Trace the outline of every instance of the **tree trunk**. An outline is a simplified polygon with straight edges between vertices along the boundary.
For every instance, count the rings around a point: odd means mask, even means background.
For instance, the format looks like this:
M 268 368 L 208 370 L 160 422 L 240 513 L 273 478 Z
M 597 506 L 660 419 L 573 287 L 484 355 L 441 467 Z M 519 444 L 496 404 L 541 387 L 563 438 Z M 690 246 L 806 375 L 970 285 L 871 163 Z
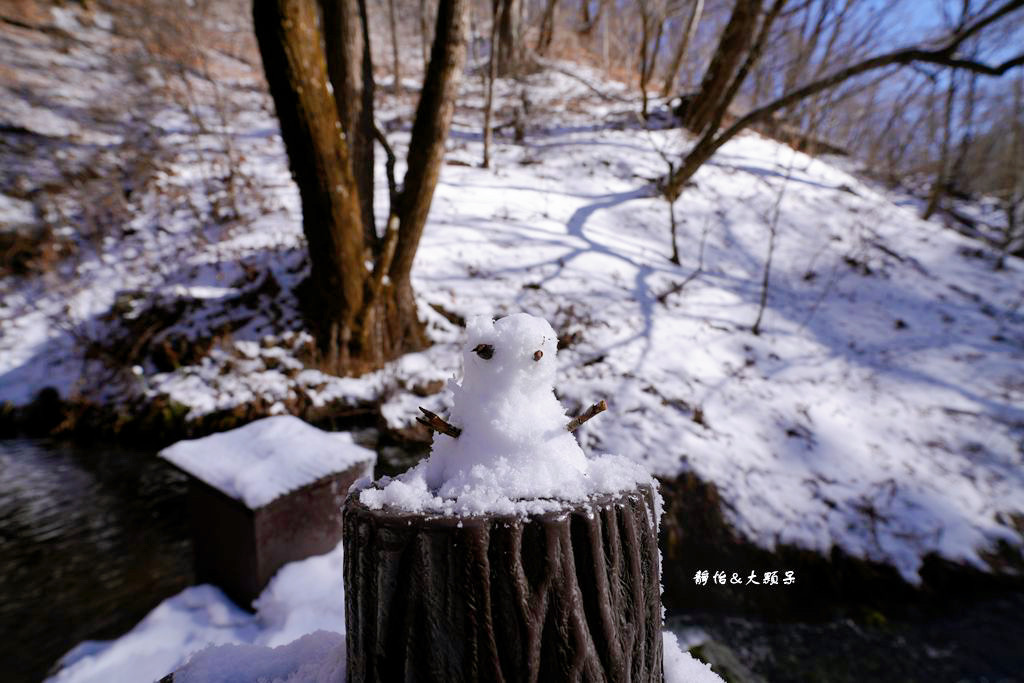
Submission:
M 936 173 L 926 206 L 922 213 L 922 218 L 926 220 L 930 218 L 938 208 L 946 187 L 948 176 L 950 144 L 952 132 L 952 120 L 955 97 L 955 74 L 950 73 L 948 87 L 944 107 L 943 126 L 941 135 L 940 152 Z
M 451 517 L 409 513 L 393 509 L 369 510 L 352 494 L 345 503 L 343 519 L 348 681 L 396 680 L 662 681 L 660 577 L 654 498 L 649 485 L 636 492 L 608 495 L 584 504 L 569 504 L 561 511 L 523 518 L 510 515 Z
M 499 21 L 498 62 L 498 75 L 502 77 L 517 75 L 521 59 L 521 45 L 520 6 L 521 0 L 499 0 L 500 4 Z
M 416 340 L 421 347 L 426 344 L 425 334 L 417 316 L 410 278 L 413 261 L 425 225 L 440 172 L 466 54 L 467 14 L 469 0 L 438 0 L 438 11 L 430 62 L 424 81 L 412 129 L 403 188 L 393 212 L 399 220 L 398 241 L 388 273 L 395 296 L 388 314 L 391 329 L 401 333 L 400 339 Z
M 421 39 L 421 44 L 424 72 L 428 68 L 430 51 L 429 47 L 432 42 L 432 37 L 430 34 L 430 24 L 427 18 L 428 14 L 426 5 L 428 0 L 419 0 L 419 16 Z
M 647 119 L 648 113 L 649 101 L 647 89 L 656 64 L 663 32 L 664 17 L 663 8 L 648 1 L 640 3 L 641 34 L 640 57 L 640 87 L 642 99 L 642 116 Z M 652 45 L 652 32 L 654 36 Z
M 429 210 L 440 171 L 445 149 L 445 143 L 454 113 L 455 103 L 466 55 L 466 37 L 468 0 L 440 0 L 430 63 L 423 85 L 412 130 L 403 189 L 395 212 L 400 219 L 399 244 L 388 275 L 395 282 L 407 279 Z
M 665 73 L 661 95 L 666 98 L 671 94 L 685 55 L 689 46 L 696 34 L 703 10 L 704 0 L 694 0 L 692 9 L 682 31 L 671 61 Z
M 760 10 L 760 0 L 736 0 L 729 20 L 723 32 L 713 57 L 705 73 L 699 90 L 686 114 L 684 125 L 694 133 L 700 134 L 710 125 L 716 111 L 732 81 L 733 75 L 751 46 L 757 26 L 757 21 Z
M 492 126 L 494 82 L 497 76 L 497 45 L 500 4 L 500 0 L 492 0 L 491 26 L 488 61 L 488 71 L 486 77 L 486 85 L 484 119 L 483 136 L 483 153 L 482 168 L 490 168 L 491 149 L 493 134 Z
M 550 47 L 553 41 L 555 31 L 557 0 L 547 0 L 540 27 L 536 50 L 540 55 L 544 55 Z
M 580 21 L 576 30 L 579 35 L 589 37 L 592 35 L 593 31 L 599 23 L 609 0 L 599 0 L 596 11 L 592 14 L 590 11 L 590 0 L 582 0 L 580 7 Z
M 397 22 L 395 8 L 395 0 L 388 0 L 389 24 L 392 42 L 393 80 L 393 92 L 397 95 L 401 94 L 402 89 L 398 32 Z
M 403 190 L 394 191 L 384 239 L 377 239 L 373 219 L 373 84 L 365 0 L 321 0 L 326 35 L 321 35 L 316 0 L 254 0 L 253 9 L 255 29 L 293 175 L 302 199 L 304 229 L 312 266 L 306 294 L 307 318 L 316 335 L 321 367 L 337 374 L 357 374 L 373 369 L 406 352 L 423 348 L 428 341 L 418 315 L 409 275 L 437 182 L 465 55 L 466 0 L 440 0 L 434 43 L 414 123 Z M 389 171 L 395 160 L 382 135 L 382 141 L 389 153 Z M 373 263 L 372 272 L 364 265 L 369 257 Z
M 328 75 L 333 86 L 336 109 L 349 146 L 353 172 L 358 187 L 364 238 L 369 248 L 377 242 L 373 203 L 374 191 L 374 83 L 369 39 L 366 29 L 366 13 L 365 0 L 319 0 L 322 11 Z
M 998 245 L 998 253 L 995 265 L 995 270 L 1002 270 L 1005 266 L 1006 256 L 1015 253 L 1019 256 L 1024 256 L 1024 230 L 1020 224 L 1019 214 L 1024 205 L 1024 122 L 1024 74 L 1019 74 L 1013 85 L 1013 107 L 1011 111 L 1012 130 L 1009 145 L 1009 152 L 1005 166 L 1006 180 L 1006 187 L 1001 199 L 1006 219 L 1005 231 Z
M 365 243 L 359 190 L 353 172 L 350 146 L 337 134 L 340 124 L 337 108 L 328 88 L 328 73 L 314 0 L 256 0 L 253 4 L 254 26 L 270 91 L 277 111 L 292 173 L 300 193 L 303 209 L 303 227 L 311 258 L 311 297 L 321 314 L 315 322 L 320 353 L 331 367 L 344 363 L 353 332 L 355 313 L 362 307 L 365 269 L 363 265 Z

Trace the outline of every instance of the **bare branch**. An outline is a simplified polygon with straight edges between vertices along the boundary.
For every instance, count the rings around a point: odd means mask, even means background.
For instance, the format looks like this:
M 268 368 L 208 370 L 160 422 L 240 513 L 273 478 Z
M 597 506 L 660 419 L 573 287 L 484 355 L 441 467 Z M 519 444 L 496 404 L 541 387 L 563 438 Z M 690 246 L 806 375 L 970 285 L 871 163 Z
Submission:
M 607 410 L 606 400 L 602 400 L 589 407 L 584 413 L 570 420 L 566 427 L 568 431 L 573 432 L 584 423 L 595 416 Z
M 438 433 L 446 435 L 452 438 L 458 438 L 462 431 L 461 429 L 452 425 L 436 414 L 422 407 L 418 408 L 425 416 L 417 416 L 416 419 L 419 423 L 423 424 Z
M 395 173 L 396 156 L 385 134 L 376 122 L 374 122 L 374 134 L 375 138 L 382 147 L 386 156 L 386 173 L 389 189 L 392 210 L 394 210 L 396 200 L 399 193 L 396 180 Z
M 1024 65 L 1024 52 L 997 65 L 990 65 L 974 60 L 956 57 L 956 49 L 968 38 L 1000 18 L 1024 6 L 1024 0 L 1009 0 L 1000 7 L 949 36 L 941 47 L 930 49 L 919 46 L 907 47 L 870 58 L 841 69 L 792 91 L 736 120 L 729 128 L 717 135 L 713 127 L 707 130 L 676 171 L 665 183 L 662 189 L 670 199 L 677 197 L 685 183 L 712 154 L 742 130 L 799 101 L 840 84 L 853 77 L 874 70 L 893 65 L 906 66 L 916 63 L 929 63 L 956 69 L 964 69 L 991 76 L 1000 76 L 1012 68 Z

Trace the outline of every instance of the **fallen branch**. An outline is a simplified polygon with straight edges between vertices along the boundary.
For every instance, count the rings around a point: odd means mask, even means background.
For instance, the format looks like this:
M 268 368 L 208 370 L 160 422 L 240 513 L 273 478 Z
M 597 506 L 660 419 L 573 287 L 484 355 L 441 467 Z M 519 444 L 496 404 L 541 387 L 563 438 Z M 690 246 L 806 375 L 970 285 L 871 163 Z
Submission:
M 417 416 L 416 420 L 438 433 L 446 435 L 457 439 L 461 433 L 461 429 L 452 425 L 436 414 L 422 407 L 418 408 L 425 416 Z
M 594 404 L 583 413 L 570 421 L 565 428 L 572 433 L 584 423 L 598 414 L 607 410 L 606 400 L 602 400 Z

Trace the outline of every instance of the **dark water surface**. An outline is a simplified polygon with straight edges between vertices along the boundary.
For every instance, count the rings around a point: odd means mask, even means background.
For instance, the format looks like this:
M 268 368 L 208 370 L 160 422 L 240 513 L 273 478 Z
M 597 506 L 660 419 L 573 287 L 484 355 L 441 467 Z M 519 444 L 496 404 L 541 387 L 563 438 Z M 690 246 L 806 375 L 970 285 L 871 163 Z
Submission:
M 703 631 L 714 643 L 697 654 L 709 661 L 719 660 L 738 665 L 739 674 L 731 679 L 739 683 L 818 683 L 1019 683 L 1024 681 L 1024 593 L 1004 590 L 987 595 L 952 597 L 932 606 L 889 614 L 867 613 L 856 619 L 846 618 L 814 623 L 784 623 L 707 612 L 670 615 L 666 626 L 685 636 L 688 631 Z
M 185 507 L 185 477 L 150 454 L 102 444 L 79 447 L 48 440 L 18 439 L 0 442 L 0 680 L 37 681 L 69 649 L 83 640 L 114 638 L 129 629 L 164 598 L 176 593 L 192 582 L 192 553 Z

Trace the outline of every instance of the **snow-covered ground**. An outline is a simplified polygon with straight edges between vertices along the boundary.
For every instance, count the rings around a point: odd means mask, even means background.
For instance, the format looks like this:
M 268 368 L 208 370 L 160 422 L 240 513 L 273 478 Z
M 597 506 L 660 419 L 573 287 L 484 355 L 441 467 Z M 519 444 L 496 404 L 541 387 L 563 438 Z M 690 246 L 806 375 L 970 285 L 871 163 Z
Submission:
M 305 272 L 297 201 L 266 96 L 249 86 L 254 75 L 216 81 L 239 108 L 228 128 L 194 132 L 189 117 L 170 106 L 151 117 L 152 130 L 165 147 L 154 180 L 133 196 L 126 234 L 101 240 L 50 279 L 3 281 L 0 317 L 0 399 L 22 405 L 46 385 L 64 394 L 136 405 L 163 395 L 188 407 L 190 418 L 257 402 L 266 413 L 380 401 L 382 414 L 394 426 L 411 424 L 420 405 L 444 413 L 443 395 L 421 398 L 422 388 L 457 372 L 460 317 L 525 311 L 549 319 L 562 339 L 555 390 L 570 412 L 605 397 L 611 409 L 579 430 L 585 451 L 626 454 L 664 478 L 689 470 L 718 487 L 734 528 L 763 547 L 789 543 L 826 552 L 835 544 L 852 555 L 890 563 L 913 583 L 928 552 L 985 568 L 983 554 L 1001 540 L 1020 547 L 1024 508 L 1024 264 L 1012 258 L 1002 272 L 993 271 L 982 245 L 917 217 L 918 204 L 857 177 L 848 163 L 812 158 L 754 134 L 740 135 L 700 171 L 675 206 L 681 262 L 673 265 L 667 205 L 650 187 L 689 142 L 678 129 L 647 130 L 638 119 L 635 95 L 585 66 L 566 65 L 529 77 L 530 119 L 523 145 L 499 135 L 490 171 L 479 168 L 479 77 L 468 77 L 431 215 L 414 268 L 414 282 L 434 346 L 366 377 L 338 379 L 302 365 L 308 343 L 291 290 Z M 230 138 L 257 193 L 243 194 L 238 217 L 203 224 L 185 207 L 164 202 L 171 192 L 200 194 L 224 136 Z M 128 349 L 144 333 L 150 350 L 192 339 L 201 350 L 178 364 L 154 353 L 143 354 L 113 380 L 101 361 L 104 349 Z M 383 105 L 379 113 L 401 157 L 408 135 L 408 103 Z M 760 335 L 753 334 L 768 253 L 773 256 Z M 497 121 L 503 122 L 521 88 L 501 83 Z M 4 117 L 47 123 L 7 103 Z M 378 173 L 379 207 L 387 200 L 382 167 Z M 209 96 L 210 83 L 195 83 L 196 96 Z M 102 22 L 94 22 L 85 38 L 103 32 Z M 74 232 L 74 212 L 61 229 Z
M 97 683 L 111 681 L 155 681 L 173 671 L 186 667 L 174 680 L 229 683 L 249 683 L 260 680 L 294 683 L 334 683 L 344 679 L 345 666 L 343 568 L 342 545 L 330 553 L 284 566 L 256 601 L 256 614 L 244 612 L 212 585 L 193 586 L 160 604 L 130 632 L 115 641 L 82 643 L 62 658 L 60 671 L 48 680 L 52 683 Z M 669 632 L 664 633 L 666 683 L 713 683 L 722 681 L 707 666 L 680 649 L 675 635 Z

